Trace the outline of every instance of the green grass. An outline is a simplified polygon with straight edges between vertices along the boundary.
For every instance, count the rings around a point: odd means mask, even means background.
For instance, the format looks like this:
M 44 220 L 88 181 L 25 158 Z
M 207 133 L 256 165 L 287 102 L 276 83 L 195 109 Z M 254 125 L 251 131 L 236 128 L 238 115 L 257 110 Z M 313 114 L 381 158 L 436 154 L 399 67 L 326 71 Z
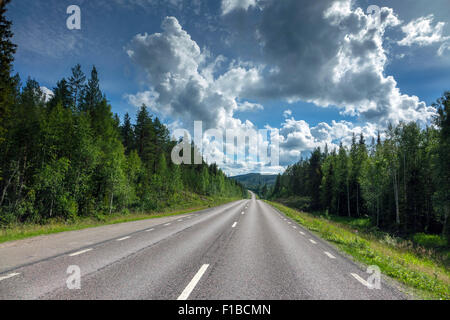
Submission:
M 141 212 L 127 213 L 116 213 L 109 215 L 98 215 L 94 217 L 79 218 L 74 221 L 65 221 L 56 219 L 50 220 L 44 224 L 20 224 L 18 223 L 7 226 L 0 229 L 0 243 L 11 241 L 24 239 L 38 236 L 58 233 L 115 224 L 143 220 L 172 216 L 184 214 L 201 210 L 238 200 L 241 198 L 200 197 L 196 195 L 190 197 L 190 201 L 182 204 L 174 205 L 158 212 L 151 212 L 145 213 Z
M 382 273 L 396 280 L 404 285 L 408 292 L 421 299 L 437 299 L 450 300 L 450 271 L 443 261 L 441 255 L 436 255 L 435 251 L 416 245 L 412 245 L 412 241 L 402 241 L 387 235 L 381 236 L 362 231 L 370 227 L 366 219 L 357 219 L 352 221 L 348 219 L 332 217 L 331 218 L 319 217 L 292 209 L 278 203 L 266 201 L 271 205 L 311 231 L 315 232 L 322 238 L 333 244 L 339 249 L 353 257 L 357 261 L 367 265 L 376 265 L 381 268 Z

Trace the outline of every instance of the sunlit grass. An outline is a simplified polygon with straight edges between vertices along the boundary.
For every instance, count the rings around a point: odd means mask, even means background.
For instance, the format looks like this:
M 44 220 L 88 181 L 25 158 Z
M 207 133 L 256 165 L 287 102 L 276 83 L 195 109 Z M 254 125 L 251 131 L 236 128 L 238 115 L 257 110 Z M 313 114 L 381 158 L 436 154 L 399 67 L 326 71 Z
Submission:
M 380 239 L 369 232 L 364 232 L 355 230 L 356 225 L 349 219 L 327 219 L 323 217 L 319 217 L 292 209 L 278 203 L 267 202 L 308 229 L 315 232 L 324 239 L 330 242 L 346 253 L 352 256 L 356 260 L 367 265 L 377 265 L 384 274 L 402 283 L 413 290 L 415 294 L 424 299 L 441 299 L 450 300 L 450 271 L 442 262 L 439 256 L 433 251 L 422 247 L 412 246 L 410 241 L 402 241 L 386 236 Z M 359 227 L 365 227 L 365 221 L 357 222 Z

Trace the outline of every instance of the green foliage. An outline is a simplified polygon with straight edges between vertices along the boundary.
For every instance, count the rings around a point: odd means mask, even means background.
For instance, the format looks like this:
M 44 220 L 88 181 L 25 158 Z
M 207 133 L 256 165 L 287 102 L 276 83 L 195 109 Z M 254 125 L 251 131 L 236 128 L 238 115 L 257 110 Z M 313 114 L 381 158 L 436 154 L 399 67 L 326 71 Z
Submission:
M 445 247 L 447 243 L 447 240 L 441 236 L 437 235 L 433 235 L 422 233 L 418 233 L 413 236 L 413 239 L 414 243 L 427 248 L 434 248 Z
M 276 199 L 280 202 L 302 210 L 323 212 L 328 216 L 348 217 L 352 219 L 365 219 L 371 223 L 370 228 L 382 230 L 407 239 L 418 233 L 441 235 L 441 239 L 449 239 L 450 189 L 450 103 L 450 93 L 446 93 L 435 105 L 438 112 L 434 127 L 421 128 L 417 123 L 401 123 L 395 127 L 391 125 L 386 131 L 384 141 L 379 133 L 377 141 L 373 140 L 372 145 L 367 146 L 363 135 L 353 135 L 351 144 L 349 148 L 342 145 L 336 150 L 329 151 L 327 146 L 323 152 L 319 149 L 314 150 L 309 159 L 303 159 L 288 168 L 284 174 L 278 177 L 269 199 Z M 298 199 L 309 199 L 309 204 Z
M 105 221 L 116 212 L 125 212 L 129 210 L 160 211 L 185 202 L 184 194 L 195 193 L 202 197 L 207 196 L 229 198 L 246 197 L 243 186 L 227 177 L 215 164 L 187 165 L 176 165 L 168 161 L 174 144 L 169 138 L 169 130 L 158 119 L 154 120 L 144 105 L 138 113 L 135 126 L 131 122 L 130 116 L 126 115 L 122 126 L 101 91 L 97 70 L 93 68 L 88 83 L 80 66 L 76 65 L 68 82 L 63 78 L 54 89 L 54 97 L 46 102 L 37 82 L 29 78 L 23 88 L 19 88 L 17 99 L 10 104 L 11 114 L 4 122 L 7 129 L 4 143 L 0 145 L 0 167 L 1 171 L 0 192 L 0 225 L 28 222 L 44 223 L 54 219 L 61 219 L 65 221 L 75 221 L 81 217 L 93 217 L 98 221 Z

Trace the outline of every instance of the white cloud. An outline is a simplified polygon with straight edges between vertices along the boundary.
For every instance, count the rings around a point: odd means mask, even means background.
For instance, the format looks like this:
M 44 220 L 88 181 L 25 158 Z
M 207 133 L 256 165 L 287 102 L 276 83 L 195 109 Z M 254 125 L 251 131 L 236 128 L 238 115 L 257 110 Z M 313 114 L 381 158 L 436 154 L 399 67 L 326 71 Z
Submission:
M 252 86 L 259 81 L 259 73 L 256 68 L 247 68 L 240 64 L 231 64 L 228 70 L 217 78 L 213 77 L 217 66 L 225 61 L 223 57 L 212 59 L 210 53 L 206 50 L 201 50 L 197 44 L 181 26 L 175 17 L 166 17 L 162 24 L 162 33 L 137 35 L 132 40 L 127 51 L 131 59 L 147 72 L 149 83 L 149 91 L 127 96 L 128 100 L 135 105 L 139 105 L 144 102 L 155 111 L 159 112 L 174 119 L 182 119 L 184 126 L 191 127 L 194 121 L 203 121 L 206 128 L 210 128 L 235 126 L 240 120 L 233 118 L 233 114 L 237 111 L 262 109 L 261 105 L 248 102 L 244 99 L 240 99 L 242 92 L 248 91 L 247 87 Z
M 222 4 L 221 6 L 222 10 L 222 14 L 225 15 L 235 10 L 240 9 L 247 10 L 251 7 L 255 7 L 260 1 L 256 0 L 222 0 Z
M 349 144 L 353 133 L 363 133 L 369 139 L 376 136 L 377 128 L 383 128 L 388 122 L 417 121 L 427 122 L 435 113 L 435 109 L 428 106 L 417 97 L 401 94 L 394 77 L 384 75 L 387 58 L 383 45 L 385 28 L 398 25 L 399 21 L 392 9 L 382 8 L 380 26 L 374 29 L 374 18 L 359 8 L 353 8 L 350 0 L 343 0 L 299 3 L 293 0 L 275 1 L 269 0 L 262 10 L 272 10 L 262 15 L 258 28 L 258 42 L 261 47 L 262 57 L 260 64 L 237 61 L 232 61 L 225 70 L 219 73 L 227 59 L 222 56 L 214 57 L 209 51 L 200 47 L 181 26 L 176 18 L 168 17 L 162 22 L 162 33 L 136 35 L 127 48 L 130 58 L 145 71 L 148 77 L 148 90 L 127 97 L 131 103 L 138 106 L 144 102 L 153 110 L 178 121 L 178 125 L 191 129 L 194 121 L 203 120 L 204 129 L 217 128 L 221 130 L 233 129 L 238 136 L 244 136 L 247 131 L 256 127 L 249 121 L 243 121 L 235 117 L 236 112 L 246 110 L 262 110 L 259 99 L 284 99 L 288 101 L 302 100 L 324 106 L 335 105 L 345 113 L 359 117 L 364 126 L 357 126 L 348 122 L 321 123 L 313 127 L 303 120 L 295 120 L 288 109 L 284 114 L 285 120 L 279 129 L 267 127 L 273 131 L 272 138 L 280 143 L 281 167 L 267 167 L 255 158 L 247 161 L 240 160 L 236 163 L 226 163 L 223 167 L 227 173 L 234 174 L 242 172 L 280 170 L 319 146 L 337 147 L 340 141 Z M 206 157 L 223 156 L 223 147 L 210 141 Z
M 283 116 L 284 118 L 288 118 L 292 116 L 292 110 L 288 109 L 283 112 Z
M 445 25 L 445 22 L 438 22 L 433 27 L 434 15 L 432 14 L 425 17 L 421 17 L 417 19 L 412 21 L 406 25 L 402 27 L 402 31 L 405 33 L 405 37 L 397 43 L 402 46 L 411 46 L 416 44 L 420 46 L 426 46 L 437 43 L 440 43 L 450 39 L 450 37 L 443 36 L 443 29 Z
M 54 95 L 53 91 L 44 86 L 41 86 L 40 89 L 42 92 L 44 96 L 44 101 L 47 102 L 51 99 Z
M 264 110 L 264 108 L 261 104 L 253 103 L 246 101 L 244 102 L 238 102 L 238 106 L 237 110 L 241 112 L 246 112 L 255 111 L 260 110 L 258 111 Z
M 266 0 L 262 9 L 255 39 L 259 43 L 262 52 L 261 61 L 266 67 L 262 73 L 263 83 L 258 83 L 258 87 L 244 93 L 253 97 L 276 99 L 283 99 L 289 102 L 302 101 L 311 102 L 323 107 L 336 106 L 345 114 L 355 116 L 361 120 L 385 126 L 390 122 L 413 121 L 428 122 L 435 113 L 434 108 L 428 106 L 417 97 L 402 94 L 394 77 L 385 74 L 388 60 L 383 43 L 386 29 L 399 26 L 400 21 L 391 8 L 383 7 L 380 11 L 380 20 L 374 15 L 366 14 L 362 8 L 354 7 L 354 2 L 350 0 L 334 0 L 308 1 L 286 0 L 282 1 Z
M 315 148 L 320 147 L 323 151 L 326 145 L 330 151 L 339 147 L 340 141 L 345 146 L 350 146 L 353 134 L 358 135 L 363 134 L 366 140 L 370 142 L 372 138 L 377 138 L 377 125 L 368 123 L 363 126 L 358 126 L 346 121 L 342 121 L 338 122 L 334 121 L 330 124 L 324 122 L 312 127 L 305 121 L 291 118 L 284 121 L 281 126 L 276 137 L 280 145 L 280 162 L 281 166 L 286 166 L 295 162 L 299 161 L 301 157 L 306 158 Z

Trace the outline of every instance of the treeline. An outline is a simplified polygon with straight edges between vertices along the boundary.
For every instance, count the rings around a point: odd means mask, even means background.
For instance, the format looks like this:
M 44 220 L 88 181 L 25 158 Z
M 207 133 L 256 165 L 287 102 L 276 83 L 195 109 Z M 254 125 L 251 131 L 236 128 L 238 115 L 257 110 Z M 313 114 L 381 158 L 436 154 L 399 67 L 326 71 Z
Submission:
M 346 217 L 370 217 L 373 225 L 382 230 L 405 236 L 421 232 L 449 236 L 450 186 L 450 92 L 447 92 L 434 106 L 439 110 L 434 125 L 423 129 L 416 123 L 403 123 L 395 127 L 390 126 L 383 141 L 378 134 L 378 140 L 367 144 L 362 134 L 358 137 L 353 135 L 351 147 L 347 148 L 341 144 L 338 150 L 316 149 L 309 158 L 289 167 L 283 175 L 278 176 L 275 186 L 272 190 L 265 188 L 265 197 L 275 199 L 294 197 L 297 208 Z
M 247 195 L 244 188 L 238 183 L 228 178 L 215 164 L 209 165 L 204 162 L 200 165 L 174 165 L 170 159 L 170 154 L 176 142 L 171 141 L 168 129 L 143 106 L 138 113 L 134 124 L 127 113 L 122 125 L 118 116 L 113 114 L 105 96 L 101 91 L 97 71 L 94 66 L 88 79 L 78 64 L 73 68 L 70 77 L 58 81 L 51 97 L 45 95 L 36 81 L 29 78 L 23 86 L 18 75 L 11 76 L 13 57 L 16 47 L 11 42 L 10 22 L 4 19 L 4 2 L 0 7 L 1 64 L 0 83 L 1 88 L 0 103 L 0 224 L 25 221 L 42 222 L 50 218 L 58 217 L 68 219 L 76 217 L 110 213 L 125 210 L 154 211 L 189 200 L 189 193 L 207 196 L 240 197 Z

